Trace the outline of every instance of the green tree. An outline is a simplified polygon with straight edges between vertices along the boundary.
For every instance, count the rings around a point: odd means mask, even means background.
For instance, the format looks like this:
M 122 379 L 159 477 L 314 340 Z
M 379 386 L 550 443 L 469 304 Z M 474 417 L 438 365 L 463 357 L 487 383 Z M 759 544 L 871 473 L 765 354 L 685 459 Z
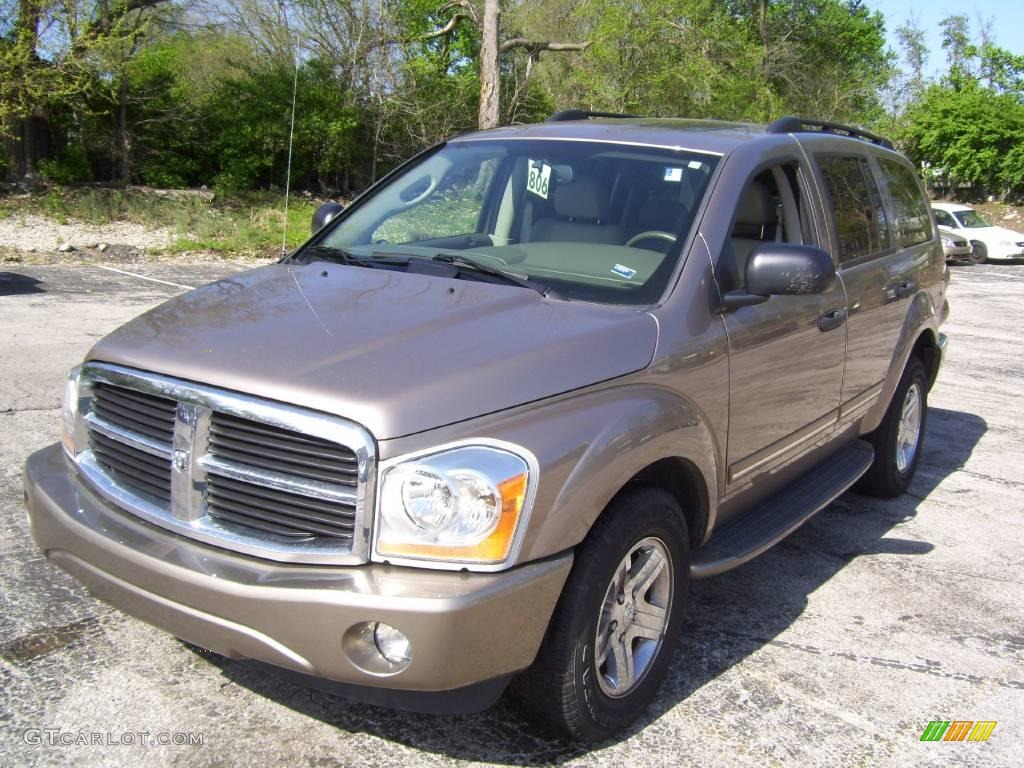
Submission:
M 1024 137 L 1024 105 L 1012 94 L 994 92 L 973 81 L 962 81 L 956 88 L 947 83 L 929 86 L 908 111 L 908 123 L 902 138 L 908 154 L 920 164 L 926 164 L 953 183 L 970 185 L 979 194 L 994 192 L 1017 194 L 1024 190 L 1024 152 L 1021 148 Z

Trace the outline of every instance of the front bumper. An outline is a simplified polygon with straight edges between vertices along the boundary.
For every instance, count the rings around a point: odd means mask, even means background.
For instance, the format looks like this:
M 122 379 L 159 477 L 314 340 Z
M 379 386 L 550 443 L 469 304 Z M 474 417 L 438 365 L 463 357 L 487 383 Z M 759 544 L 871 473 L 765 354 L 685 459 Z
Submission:
M 33 535 L 44 554 L 107 602 L 186 641 L 231 658 L 253 660 L 303 675 L 376 690 L 385 695 L 360 695 L 356 689 L 342 693 L 398 707 L 432 710 L 426 694 L 446 692 L 457 703 L 459 690 L 470 692 L 473 705 L 441 707 L 447 711 L 481 709 L 498 697 L 509 675 L 532 664 L 573 560 L 571 553 L 498 573 L 446 572 L 372 564 L 352 567 L 282 564 L 237 554 L 178 536 L 109 505 L 83 484 L 58 444 L 31 455 L 25 467 L 26 498 Z M 395 626 L 411 640 L 412 661 L 402 671 L 386 674 L 368 672 L 350 658 L 341 638 L 357 623 L 379 621 Z
M 987 258 L 990 260 L 1015 260 L 1024 259 L 1024 248 L 1015 244 L 1009 245 L 998 243 L 987 247 Z
M 964 246 L 944 246 L 944 253 L 947 261 L 956 261 L 971 260 L 973 253 L 973 247 L 969 245 Z

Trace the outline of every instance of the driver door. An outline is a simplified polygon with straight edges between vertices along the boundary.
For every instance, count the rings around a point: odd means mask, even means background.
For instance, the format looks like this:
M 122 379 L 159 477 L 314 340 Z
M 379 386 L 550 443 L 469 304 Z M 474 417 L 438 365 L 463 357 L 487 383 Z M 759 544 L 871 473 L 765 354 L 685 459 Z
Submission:
M 824 294 L 773 296 L 761 304 L 743 307 L 724 315 L 730 344 L 730 410 L 727 453 L 727 489 L 737 490 L 755 477 L 799 457 L 829 435 L 837 422 L 845 359 L 846 337 L 846 295 L 838 277 Z M 818 245 L 801 166 L 796 161 L 769 168 L 748 181 L 737 208 L 733 230 L 719 265 L 719 280 L 722 291 L 744 287 L 746 260 L 758 243 L 771 241 Z

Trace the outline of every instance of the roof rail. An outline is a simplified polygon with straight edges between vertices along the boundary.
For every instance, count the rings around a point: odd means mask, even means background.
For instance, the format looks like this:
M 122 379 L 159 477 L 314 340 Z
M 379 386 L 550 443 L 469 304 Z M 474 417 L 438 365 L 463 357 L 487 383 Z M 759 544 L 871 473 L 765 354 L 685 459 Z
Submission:
M 867 141 L 888 149 L 894 149 L 892 142 L 885 138 L 861 129 L 833 122 L 789 116 L 777 119 L 766 127 L 766 133 L 795 133 L 812 132 L 825 133 L 856 138 Z
M 581 120 L 593 118 L 638 118 L 639 115 L 618 113 L 594 111 L 588 111 L 577 109 L 567 109 L 553 113 L 545 122 L 555 122 L 575 120 Z

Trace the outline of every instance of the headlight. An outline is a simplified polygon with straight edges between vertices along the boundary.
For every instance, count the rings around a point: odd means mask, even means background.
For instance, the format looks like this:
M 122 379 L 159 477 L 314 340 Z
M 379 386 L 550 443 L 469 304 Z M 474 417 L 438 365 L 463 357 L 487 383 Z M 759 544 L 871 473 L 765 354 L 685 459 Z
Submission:
M 62 441 L 65 451 L 71 458 L 75 457 L 78 451 L 77 442 L 77 435 L 80 430 L 79 425 L 79 384 L 81 372 L 81 366 L 76 366 L 69 371 L 66 381 L 62 411 Z
M 942 237 L 941 240 L 943 246 L 949 248 L 954 247 L 955 244 L 952 239 L 946 237 Z
M 378 559 L 396 558 L 466 564 L 493 565 L 504 563 L 512 555 L 517 533 L 528 512 L 528 494 L 536 484 L 536 477 L 531 477 L 531 466 L 536 467 L 536 461 L 509 450 L 488 445 L 467 445 L 395 462 L 382 471 L 375 551 Z

